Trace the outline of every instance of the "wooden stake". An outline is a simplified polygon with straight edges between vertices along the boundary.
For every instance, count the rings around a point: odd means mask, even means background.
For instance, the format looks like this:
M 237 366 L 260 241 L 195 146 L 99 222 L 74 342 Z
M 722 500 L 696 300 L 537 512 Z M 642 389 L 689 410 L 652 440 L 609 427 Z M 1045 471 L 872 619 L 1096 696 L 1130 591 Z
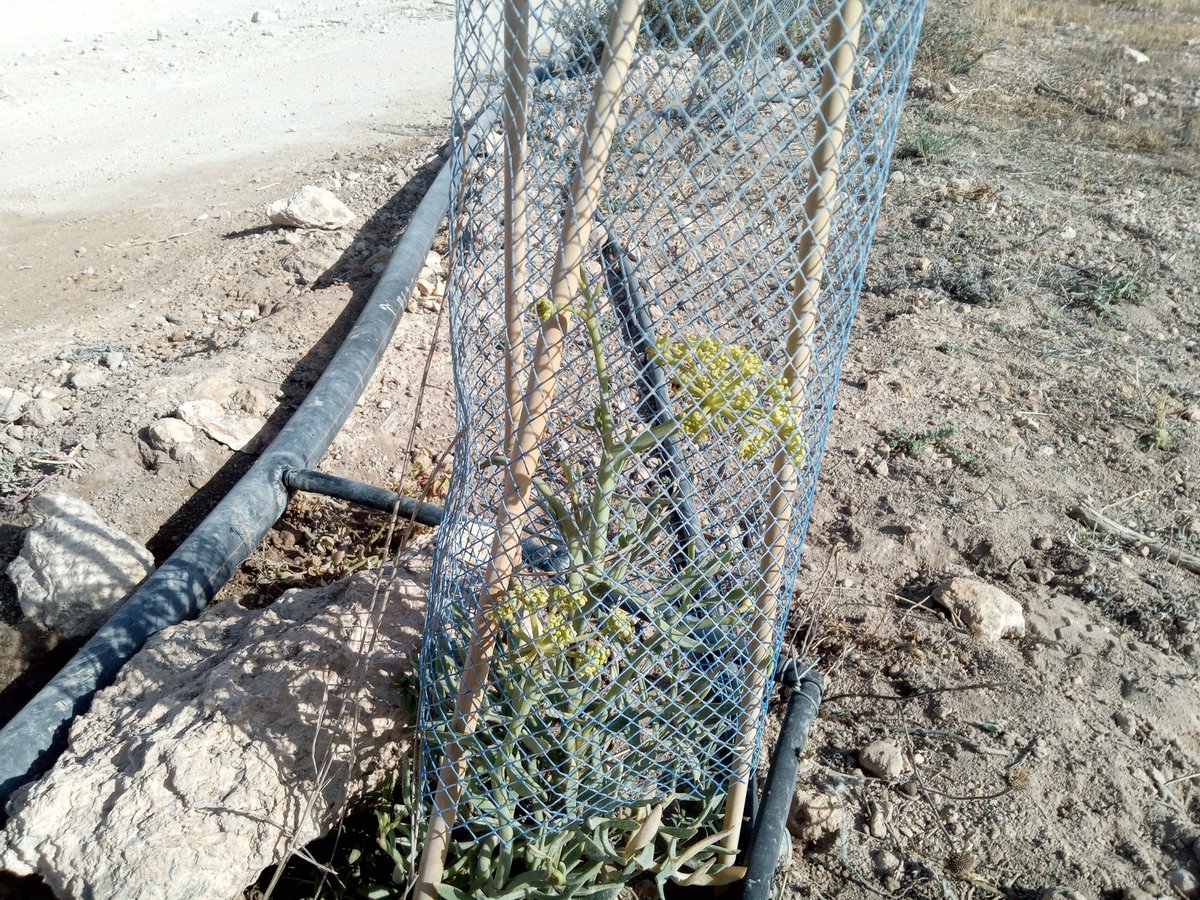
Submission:
M 807 391 L 819 297 L 824 273 L 831 218 L 830 205 L 837 191 L 840 153 L 843 142 L 863 11 L 863 0 L 844 0 L 839 15 L 830 23 L 822 79 L 822 100 L 805 199 L 803 230 L 800 243 L 800 271 L 789 284 L 793 300 L 784 373 L 792 409 L 799 409 Z M 768 671 L 776 638 L 774 625 L 779 609 L 779 592 L 783 581 L 786 547 L 791 525 L 798 474 L 787 451 L 780 446 L 774 457 L 769 509 L 770 513 L 752 630 L 753 644 L 747 672 L 748 702 L 742 713 L 737 765 L 727 797 L 723 828 L 730 832 L 722 844 L 727 851 L 722 862 L 731 866 L 736 856 L 749 784 L 749 767 L 762 695 L 771 675 Z
M 458 735 L 469 735 L 474 729 L 486 689 L 497 630 L 493 612 L 495 601 L 507 589 L 509 578 L 520 561 L 520 531 L 528 509 L 532 482 L 540 457 L 540 443 L 547 425 L 567 332 L 570 327 L 569 306 L 578 290 L 578 276 L 589 240 L 604 173 L 618 121 L 621 100 L 641 24 L 643 0 L 619 0 L 609 23 L 608 42 L 595 85 L 580 151 L 580 164 L 573 177 L 570 203 L 564 211 L 559 252 L 552 277 L 552 300 L 555 312 L 542 325 L 527 386 L 520 403 L 517 429 L 491 552 L 457 700 L 453 728 Z M 446 758 L 438 770 L 438 782 L 417 877 L 415 897 L 419 900 L 434 900 L 443 873 L 452 830 L 457 818 L 464 769 L 462 743 L 456 740 L 447 747 Z
M 525 178 L 525 160 L 527 141 L 528 78 L 529 72 L 529 0 L 510 0 L 504 6 L 504 40 L 507 64 L 503 115 L 506 153 L 504 181 L 505 235 L 504 258 L 504 292 L 507 341 L 505 360 L 505 380 L 506 400 L 504 453 L 510 460 L 514 455 L 517 418 L 522 398 L 520 376 L 525 364 L 523 315 L 526 304 L 527 268 L 527 200 Z

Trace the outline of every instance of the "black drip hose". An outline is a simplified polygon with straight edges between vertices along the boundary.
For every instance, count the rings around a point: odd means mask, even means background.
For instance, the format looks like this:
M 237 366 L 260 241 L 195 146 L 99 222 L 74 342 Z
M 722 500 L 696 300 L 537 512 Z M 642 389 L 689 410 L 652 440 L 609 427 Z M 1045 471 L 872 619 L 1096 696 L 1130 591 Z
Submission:
M 282 473 L 283 483 L 289 490 L 320 494 L 348 501 L 357 505 L 389 513 L 394 512 L 399 520 L 410 521 L 430 527 L 440 526 L 444 518 L 444 509 L 440 506 L 415 499 L 363 482 L 308 469 L 286 468 Z
M 637 411 L 640 417 L 653 427 L 672 421 L 667 379 L 662 367 L 657 363 L 653 324 L 645 298 L 640 289 L 632 262 L 600 215 L 596 214 L 596 221 L 605 236 L 601 249 L 607 287 L 626 342 L 638 368 L 637 380 L 641 398 Z M 671 435 L 660 441 L 659 449 L 674 496 L 671 506 L 671 519 L 676 547 L 674 563 L 680 568 L 686 565 L 701 536 L 695 501 L 695 488 L 678 441 Z
M 753 821 L 752 837 L 746 858 L 747 873 L 743 882 L 743 900 L 766 900 L 770 897 L 775 875 L 786 841 L 790 840 L 787 823 L 799 769 L 799 759 L 819 710 L 824 688 L 823 677 L 814 669 L 808 669 L 797 677 L 794 667 L 791 672 L 785 672 L 780 679 L 787 683 L 790 676 L 794 683 L 779 737 L 774 749 L 766 781 Z
M 285 468 L 281 474 L 283 483 L 289 490 L 320 494 L 344 500 L 364 507 L 395 514 L 399 521 L 411 521 L 430 527 L 439 527 L 445 519 L 445 508 L 363 482 L 308 469 Z M 530 538 L 522 541 L 522 558 L 529 566 L 549 572 L 563 571 L 568 567 L 569 559 L 564 549 Z

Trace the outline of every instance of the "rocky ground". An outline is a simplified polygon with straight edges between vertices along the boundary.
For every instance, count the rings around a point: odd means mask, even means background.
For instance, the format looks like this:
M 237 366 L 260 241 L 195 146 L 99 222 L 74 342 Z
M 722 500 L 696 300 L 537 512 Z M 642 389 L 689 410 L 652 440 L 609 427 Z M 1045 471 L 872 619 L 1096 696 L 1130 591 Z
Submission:
M 1195 200 L 1200 182 L 1200 13 L 1179 1 L 1109 4 L 975 1 L 931 9 L 822 470 L 799 590 L 795 640 L 829 675 L 828 696 L 804 757 L 788 895 L 819 897 L 1197 897 L 1200 868 L 1200 575 L 1185 564 L 1200 553 L 1200 221 Z M 0 381 L 17 399 L 0 441 L 0 563 L 18 552 L 32 495 L 58 489 L 90 501 L 101 516 L 163 558 L 247 466 L 256 443 L 233 450 L 210 419 L 186 418 L 197 407 L 266 437 L 315 380 L 369 291 L 441 151 L 433 135 L 329 147 L 288 171 L 247 177 L 232 204 L 160 211 L 157 231 L 105 240 L 102 217 L 73 219 L 64 233 L 93 235 L 63 249 L 25 229 L 6 250 L 6 268 L 38 264 L 50 309 L 8 302 Z M 434 257 L 385 362 L 322 467 L 380 484 L 441 488 L 434 463 L 454 434 L 447 347 L 435 333 L 444 280 Z M 298 502 L 226 592 L 268 603 L 288 586 L 319 582 L 370 565 L 388 554 L 382 520 L 315 499 Z M 0 577 L 0 719 L 14 711 L 74 645 L 24 620 L 9 582 Z M 280 229 L 269 224 L 265 206 L 306 184 L 329 188 L 359 215 L 341 230 Z M 1024 628 L 986 637 L 940 588 L 955 578 L 998 589 L 1014 601 Z M 1079 521 L 1083 503 L 1143 538 L 1131 541 Z M 405 445 L 428 355 L 432 359 L 413 453 Z

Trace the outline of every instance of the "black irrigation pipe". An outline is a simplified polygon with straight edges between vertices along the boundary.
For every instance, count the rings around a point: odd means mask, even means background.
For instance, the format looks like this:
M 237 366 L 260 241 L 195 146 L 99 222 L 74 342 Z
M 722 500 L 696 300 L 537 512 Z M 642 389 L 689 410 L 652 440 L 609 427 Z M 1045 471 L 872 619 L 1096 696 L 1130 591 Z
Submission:
M 398 521 L 412 521 L 428 527 L 440 526 L 444 518 L 444 509 L 440 506 L 415 499 L 363 482 L 308 469 L 285 468 L 281 474 L 283 484 L 291 491 L 315 493 L 340 499 L 362 506 L 384 512 L 395 512 Z
M 638 409 L 639 415 L 652 426 L 662 425 L 672 419 L 667 379 L 662 367 L 657 363 L 653 323 L 646 300 L 639 286 L 633 262 L 598 213 L 595 218 L 604 236 L 601 252 L 606 284 L 620 323 L 626 343 L 639 367 L 637 379 L 642 396 Z M 664 465 L 676 497 L 670 511 L 676 546 L 676 565 L 681 568 L 686 565 L 701 536 L 695 501 L 695 488 L 676 437 L 668 436 L 659 443 Z
M 413 522 L 430 527 L 439 527 L 445 519 L 445 509 L 439 505 L 423 501 L 363 482 L 308 469 L 285 468 L 281 474 L 283 484 L 290 490 L 324 495 L 347 501 L 364 507 L 395 514 L 399 522 Z M 528 537 L 522 541 L 522 557 L 527 565 L 547 572 L 564 571 L 569 565 L 569 558 L 563 548 Z
M 779 736 L 774 749 L 766 781 L 753 818 L 752 833 L 746 857 L 747 873 L 743 882 L 742 900 L 766 900 L 770 897 L 778 864 L 788 836 L 787 823 L 799 769 L 799 758 L 818 713 L 824 689 L 823 677 L 814 668 L 798 674 L 793 660 L 790 670 L 782 672 L 779 680 L 791 685 L 792 691 Z
M 343 426 L 389 344 L 450 201 L 450 166 L 444 166 L 411 218 L 385 270 L 352 329 L 312 391 L 252 467 L 194 531 L 55 676 L 0 732 L 0 811 L 14 791 L 50 768 L 64 747 L 70 722 L 89 707 L 95 692 L 112 683 L 121 667 L 157 631 L 200 613 L 281 516 L 290 497 L 282 477 L 284 470 L 314 467 Z M 476 134 L 490 130 L 488 121 Z

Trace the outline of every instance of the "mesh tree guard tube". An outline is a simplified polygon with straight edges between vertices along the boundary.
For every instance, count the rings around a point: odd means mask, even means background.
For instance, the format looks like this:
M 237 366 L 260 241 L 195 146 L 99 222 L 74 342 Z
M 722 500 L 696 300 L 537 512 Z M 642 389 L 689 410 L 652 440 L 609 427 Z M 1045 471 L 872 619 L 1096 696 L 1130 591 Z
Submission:
M 445 523 L 439 533 L 422 659 L 420 723 L 431 812 L 422 869 L 424 883 L 437 882 L 451 833 L 503 841 L 540 840 L 582 821 L 677 798 L 717 803 L 712 834 L 733 858 L 749 776 L 759 752 L 771 674 L 777 661 L 843 356 L 883 191 L 923 9 L 922 2 L 765 0 L 459 0 L 454 101 L 459 152 L 454 159 L 450 312 L 460 434 Z M 499 132 L 463 141 L 476 116 L 499 108 Z M 530 538 L 555 552 L 522 560 Z

